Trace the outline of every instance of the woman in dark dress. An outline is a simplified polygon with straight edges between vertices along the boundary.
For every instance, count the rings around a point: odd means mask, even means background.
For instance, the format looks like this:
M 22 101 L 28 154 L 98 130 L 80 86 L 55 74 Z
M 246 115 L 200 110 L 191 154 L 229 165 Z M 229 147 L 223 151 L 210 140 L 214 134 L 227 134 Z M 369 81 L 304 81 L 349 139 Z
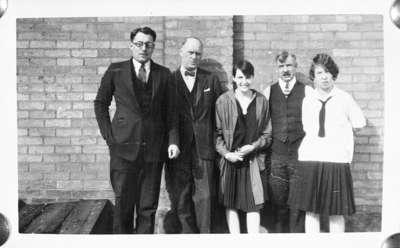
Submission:
M 267 200 L 266 190 L 262 178 L 264 178 L 265 168 L 264 162 L 265 156 L 264 148 L 269 146 L 271 139 L 271 130 L 268 103 L 267 99 L 260 93 L 250 88 L 254 75 L 254 68 L 250 62 L 246 61 L 241 61 L 234 65 L 233 72 L 234 90 L 229 91 L 220 96 L 216 103 L 216 119 L 217 133 L 216 150 L 221 156 L 219 164 L 220 173 L 219 198 L 220 203 L 226 207 L 226 215 L 230 233 L 240 233 L 240 227 L 238 211 L 246 212 L 247 226 L 248 233 L 259 233 L 260 217 L 259 210 L 263 207 L 263 203 Z

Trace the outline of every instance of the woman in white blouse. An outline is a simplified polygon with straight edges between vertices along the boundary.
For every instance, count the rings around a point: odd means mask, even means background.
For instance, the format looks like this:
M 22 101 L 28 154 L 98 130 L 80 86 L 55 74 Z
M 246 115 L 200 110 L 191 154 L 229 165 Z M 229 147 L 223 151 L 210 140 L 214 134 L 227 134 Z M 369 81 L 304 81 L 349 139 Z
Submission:
M 361 110 L 351 95 L 335 86 L 335 81 L 339 73 L 338 67 L 332 58 L 326 54 L 317 54 L 313 59 L 310 71 L 310 78 L 314 81 L 315 91 L 304 98 L 302 108 L 302 119 L 305 136 L 299 148 L 299 165 L 296 172 L 296 179 L 290 193 L 288 203 L 292 209 L 298 209 L 306 211 L 305 232 L 320 232 L 320 215 L 329 215 L 329 224 L 330 232 L 344 232 L 345 228 L 344 216 L 355 213 L 355 206 L 353 192 L 353 185 L 350 167 L 353 156 L 354 145 L 353 130 L 366 126 L 366 121 Z

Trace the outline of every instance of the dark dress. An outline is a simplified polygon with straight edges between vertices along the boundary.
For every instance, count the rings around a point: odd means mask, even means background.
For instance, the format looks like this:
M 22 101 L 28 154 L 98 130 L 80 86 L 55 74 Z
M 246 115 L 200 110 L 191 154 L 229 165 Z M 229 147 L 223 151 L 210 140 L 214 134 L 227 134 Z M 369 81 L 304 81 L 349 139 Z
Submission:
M 246 212 L 253 212 L 258 211 L 262 208 L 263 204 L 255 205 L 250 179 L 249 158 L 255 155 L 250 153 L 245 158 L 243 161 L 239 161 L 235 163 L 228 162 L 226 167 L 225 194 L 220 194 L 219 200 L 226 208 L 237 209 Z M 234 136 L 232 146 L 232 152 L 246 144 L 250 144 L 255 141 L 251 137 L 257 137 L 255 133 L 257 129 L 256 116 L 256 101 L 254 100 L 249 104 L 247 114 L 244 115 L 238 101 L 236 100 L 238 112 L 238 117 L 234 132 Z

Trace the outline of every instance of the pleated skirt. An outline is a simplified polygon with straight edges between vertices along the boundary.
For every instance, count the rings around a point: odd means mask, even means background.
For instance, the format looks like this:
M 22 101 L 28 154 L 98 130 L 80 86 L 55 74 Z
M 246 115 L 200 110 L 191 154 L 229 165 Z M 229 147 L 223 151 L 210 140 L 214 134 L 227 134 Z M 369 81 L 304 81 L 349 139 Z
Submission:
M 244 166 L 238 167 L 229 163 L 228 163 L 226 167 L 225 178 L 224 193 L 219 193 L 219 202 L 227 208 L 235 209 L 240 210 L 246 212 L 255 212 L 261 210 L 264 204 L 255 204 L 251 183 L 250 176 L 250 170 L 249 166 Z M 260 172 L 262 184 L 263 184 L 264 197 L 264 201 L 268 200 L 267 199 L 266 188 L 267 184 L 266 179 L 267 181 L 266 170 Z
M 353 188 L 353 182 L 350 169 L 350 164 L 346 163 L 316 162 L 314 161 L 300 161 L 295 173 L 297 174 L 290 187 L 288 202 L 290 208 L 326 215 L 352 215 L 356 211 L 355 206 Z

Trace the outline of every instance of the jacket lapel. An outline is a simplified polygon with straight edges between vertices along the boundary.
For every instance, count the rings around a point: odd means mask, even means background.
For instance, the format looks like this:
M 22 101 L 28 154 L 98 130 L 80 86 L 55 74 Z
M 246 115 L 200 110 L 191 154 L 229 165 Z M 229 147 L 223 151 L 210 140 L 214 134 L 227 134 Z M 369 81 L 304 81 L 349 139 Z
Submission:
M 197 84 L 196 98 L 195 101 L 194 108 L 197 108 L 198 104 L 200 100 L 204 94 L 204 89 L 206 85 L 206 80 L 204 80 L 204 74 L 200 68 L 198 68 L 196 77 L 195 81 L 195 85 Z
M 131 100 L 133 108 L 137 111 L 140 112 L 139 104 L 138 103 L 135 92 L 133 86 L 133 80 L 137 79 L 136 78 L 136 74 L 131 69 L 131 65 L 132 61 L 130 60 L 129 60 L 125 62 L 122 67 L 122 76 L 121 74 L 122 79 L 122 83 L 124 83 L 128 90 L 131 94 L 132 95 Z
M 174 73 L 175 82 L 176 82 L 179 96 L 180 95 L 183 96 L 186 102 L 185 106 L 187 106 L 190 112 L 192 118 L 194 118 L 193 108 L 192 107 L 191 100 L 189 99 L 189 95 L 186 93 L 188 92 L 187 87 L 181 74 L 180 69 L 177 69 Z
M 149 83 L 151 79 L 152 87 L 152 102 L 150 103 L 153 103 L 154 98 L 160 86 L 160 82 L 161 82 L 160 78 L 161 76 L 158 70 L 158 66 L 153 63 L 155 62 L 151 61 L 150 68 L 150 72 L 148 81 Z
M 257 94 L 260 94 L 257 92 L 255 92 L 255 98 L 257 99 L 253 99 L 256 101 L 256 116 L 258 127 L 260 127 L 262 119 L 261 117 L 263 106 L 263 98 Z

